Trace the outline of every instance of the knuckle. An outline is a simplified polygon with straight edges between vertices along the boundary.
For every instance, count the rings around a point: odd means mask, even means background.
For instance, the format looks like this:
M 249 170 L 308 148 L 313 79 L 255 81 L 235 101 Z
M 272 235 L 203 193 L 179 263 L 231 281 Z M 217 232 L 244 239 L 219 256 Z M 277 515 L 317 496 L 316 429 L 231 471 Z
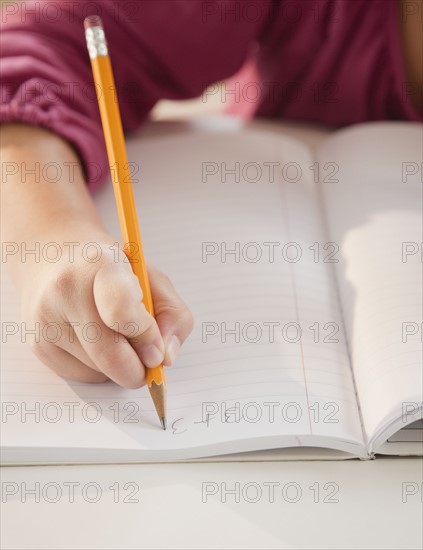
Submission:
M 37 340 L 33 340 L 30 345 L 30 348 L 32 352 L 38 359 L 44 363 L 46 362 L 48 355 L 45 349 L 45 347 L 41 342 Z
M 98 351 L 96 359 L 96 364 L 102 372 L 111 373 L 118 373 L 123 361 L 123 357 L 119 345 L 103 345 Z
M 96 360 L 96 364 L 100 369 L 101 371 L 114 374 L 113 373 L 118 370 L 119 366 L 119 354 L 114 351 L 113 347 L 109 348 L 107 347 L 97 354 Z
M 128 364 L 128 350 L 121 346 L 129 346 L 129 344 L 113 345 L 110 343 L 101 347 L 96 355 L 95 362 L 100 374 L 107 376 L 108 379 L 112 379 L 120 385 L 128 389 L 137 389 L 144 385 L 145 378 L 142 370 L 135 367 L 135 363 L 133 369 L 121 368 Z
M 110 319 L 113 319 L 113 329 L 122 334 L 130 338 L 134 337 L 138 337 L 153 329 L 155 325 L 155 320 L 147 311 L 144 305 L 141 304 L 142 309 L 141 314 L 133 315 L 131 319 L 127 311 L 123 312 L 123 311 L 118 314 L 110 315 Z M 112 329 L 112 324 L 108 326 Z
M 36 305 L 35 315 L 34 316 L 37 320 L 41 329 L 41 330 L 52 321 L 55 317 L 54 313 L 46 300 L 42 299 Z
M 173 284 L 169 276 L 164 272 L 160 270 L 156 267 L 152 265 L 148 265 L 148 270 L 151 280 L 155 282 L 156 286 L 161 287 L 171 287 L 173 290 Z
M 117 381 L 118 384 L 125 388 L 130 389 L 137 389 L 143 386 L 145 382 L 144 376 L 140 372 L 138 376 L 137 372 L 132 372 L 130 376 L 123 376 L 121 367 L 122 363 L 122 356 L 119 361 L 119 357 L 115 354 L 115 361 L 113 357 L 105 357 L 101 360 L 97 361 L 102 370 L 106 373 L 108 378 Z
M 27 297 L 23 300 L 22 313 L 25 318 L 38 326 L 44 327 L 52 321 L 57 318 L 57 306 L 56 308 L 58 293 L 55 284 L 56 279 L 51 279 L 46 282 L 45 286 L 39 289 L 39 292 L 32 294 L 29 298 Z
M 194 327 L 194 318 L 192 313 L 188 308 L 184 307 L 180 315 L 180 322 L 187 332 L 187 335 L 191 333 Z
M 185 306 L 179 310 L 177 314 L 177 323 L 182 329 L 182 333 L 185 339 L 191 333 L 194 327 L 194 318 L 191 312 L 192 311 Z
M 160 271 L 159 270 L 158 274 L 161 280 L 161 282 L 167 286 L 173 286 L 172 282 L 169 276 L 166 274 Z
M 146 311 L 145 307 L 143 307 L 143 313 L 138 320 L 136 324 L 137 330 L 137 335 L 140 336 L 153 329 L 156 325 L 154 318 Z
M 161 315 L 164 314 L 171 316 L 175 321 L 176 325 L 183 327 L 186 332 L 188 333 L 192 331 L 194 326 L 194 318 L 190 310 L 183 304 L 175 306 L 171 305 L 167 305 L 160 313 Z
M 75 286 L 76 281 L 75 274 L 71 269 L 66 269 L 57 274 L 56 276 L 51 282 L 50 284 L 53 288 L 48 289 L 54 291 L 65 297 L 70 297 L 73 293 Z
M 115 302 L 111 302 L 108 306 L 107 310 L 102 313 L 102 319 L 109 328 L 122 327 L 128 320 L 125 319 L 126 315 L 125 309 L 121 305 L 120 303 Z

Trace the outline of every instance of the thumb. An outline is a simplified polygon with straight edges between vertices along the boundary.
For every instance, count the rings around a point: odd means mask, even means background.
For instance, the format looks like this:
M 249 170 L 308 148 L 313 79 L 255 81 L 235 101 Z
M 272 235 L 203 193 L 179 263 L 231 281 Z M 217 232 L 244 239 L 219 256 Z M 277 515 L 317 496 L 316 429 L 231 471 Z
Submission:
M 163 273 L 153 266 L 148 266 L 149 277 L 155 312 L 155 317 L 165 345 L 165 351 L 164 364 L 167 366 L 173 365 L 180 347 L 192 331 L 194 323 L 192 314 L 186 305 L 176 292 L 169 278 Z
M 97 272 L 94 281 L 93 288 L 94 300 L 99 314 L 105 325 L 126 337 L 129 341 L 145 367 L 155 367 L 163 362 L 164 354 L 164 344 L 157 324 L 153 316 L 148 313 L 142 302 L 142 292 L 137 278 L 134 274 L 129 263 L 119 262 L 106 262 Z

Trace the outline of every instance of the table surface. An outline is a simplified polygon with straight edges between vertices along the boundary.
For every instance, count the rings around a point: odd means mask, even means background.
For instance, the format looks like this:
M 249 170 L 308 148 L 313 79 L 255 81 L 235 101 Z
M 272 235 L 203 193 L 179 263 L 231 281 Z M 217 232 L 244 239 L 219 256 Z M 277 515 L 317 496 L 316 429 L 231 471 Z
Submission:
M 373 461 L 308 461 L 108 465 L 74 466 L 2 467 L 1 472 L 2 501 L 1 506 L 2 530 L 0 545 L 2 549 L 215 549 L 321 549 L 419 549 L 423 547 L 423 461 L 418 458 L 378 458 Z M 325 132 L 293 127 L 291 133 L 313 145 Z M 185 131 L 182 124 L 155 125 L 144 130 L 152 135 L 158 132 Z
M 2 467 L 2 549 L 230 549 L 306 549 L 422 549 L 422 488 L 423 462 L 417 458 L 378 458 L 372 462 L 355 460 L 331 462 L 320 461 L 228 463 L 140 464 L 133 465 Z

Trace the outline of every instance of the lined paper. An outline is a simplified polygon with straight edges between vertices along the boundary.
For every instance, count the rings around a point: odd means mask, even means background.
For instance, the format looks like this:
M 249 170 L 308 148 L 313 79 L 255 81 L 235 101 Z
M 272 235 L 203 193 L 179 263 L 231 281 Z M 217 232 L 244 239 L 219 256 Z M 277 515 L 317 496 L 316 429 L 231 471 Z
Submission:
M 158 428 L 155 412 L 146 389 L 124 390 L 113 384 L 87 385 L 62 380 L 36 360 L 18 338 L 10 337 L 4 347 L 3 400 L 18 403 L 57 403 L 63 410 L 65 402 L 78 402 L 75 422 L 20 422 L 18 414 L 10 415 L 3 431 L 3 443 L 10 448 L 43 447 L 140 450 L 140 460 L 147 456 L 161 459 L 186 458 L 271 447 L 313 445 L 360 451 L 363 447 L 362 432 L 338 301 L 332 278 L 332 264 L 324 262 L 321 248 L 327 242 L 316 198 L 316 189 L 310 168 L 314 161 L 305 147 L 292 139 L 251 131 L 135 139 L 129 143 L 129 158 L 141 165 L 140 182 L 134 185 L 146 254 L 152 263 L 169 275 L 178 291 L 192 310 L 197 324 L 173 368 L 167 369 L 170 428 L 165 433 Z M 95 200 L 109 230 L 120 240 L 112 189 L 110 184 L 97 192 Z M 18 299 L 7 281 L 4 285 L 3 318 L 19 320 Z M 91 424 L 80 411 L 90 402 L 100 405 L 101 417 Z M 266 163 L 276 163 L 274 177 L 269 175 Z M 289 162 L 292 169 L 284 180 L 282 170 Z M 217 252 L 203 256 L 206 244 Z M 222 250 L 238 250 L 241 255 L 222 254 Z M 239 164 L 240 178 L 229 173 Z M 261 176 L 255 182 L 254 169 L 261 168 Z M 258 261 L 250 261 L 258 250 L 262 255 Z M 295 177 L 295 163 L 300 167 L 298 182 Z M 249 164 L 250 173 L 241 172 Z
M 328 140 L 320 149 L 318 157 L 321 164 L 330 161 L 338 163 L 341 176 L 340 182 L 323 184 L 331 238 L 340 242 L 341 262 L 336 265 L 351 352 L 366 434 L 374 449 L 398 430 L 421 417 L 421 406 L 423 399 L 422 346 L 422 211 L 422 190 L 421 171 L 423 150 L 421 125 L 416 124 L 393 123 L 365 125 L 347 130 Z

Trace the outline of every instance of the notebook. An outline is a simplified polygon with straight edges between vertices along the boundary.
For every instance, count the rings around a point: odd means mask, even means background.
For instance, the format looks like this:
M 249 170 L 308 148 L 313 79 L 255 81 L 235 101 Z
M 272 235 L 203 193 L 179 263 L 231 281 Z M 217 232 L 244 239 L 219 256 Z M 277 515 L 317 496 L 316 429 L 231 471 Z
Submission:
M 110 382 L 93 386 L 58 378 L 31 354 L 19 314 L 19 297 L 7 273 L 7 260 L 3 256 L 2 313 L 2 461 L 9 464 L 169 461 L 257 456 L 278 459 L 286 448 L 287 456 L 372 458 L 378 455 L 422 455 L 422 189 L 422 126 L 399 122 L 356 125 L 316 140 L 314 145 L 278 130 L 249 124 L 210 125 L 206 130 L 192 124 L 180 132 L 142 132 L 128 140 L 128 153 L 133 166 L 134 189 L 147 258 L 169 276 L 195 316 L 195 330 L 183 347 L 175 365 L 168 369 L 168 430 L 162 431 L 147 389 L 125 390 Z M 109 230 L 120 242 L 120 232 L 111 183 L 97 190 L 94 199 Z

